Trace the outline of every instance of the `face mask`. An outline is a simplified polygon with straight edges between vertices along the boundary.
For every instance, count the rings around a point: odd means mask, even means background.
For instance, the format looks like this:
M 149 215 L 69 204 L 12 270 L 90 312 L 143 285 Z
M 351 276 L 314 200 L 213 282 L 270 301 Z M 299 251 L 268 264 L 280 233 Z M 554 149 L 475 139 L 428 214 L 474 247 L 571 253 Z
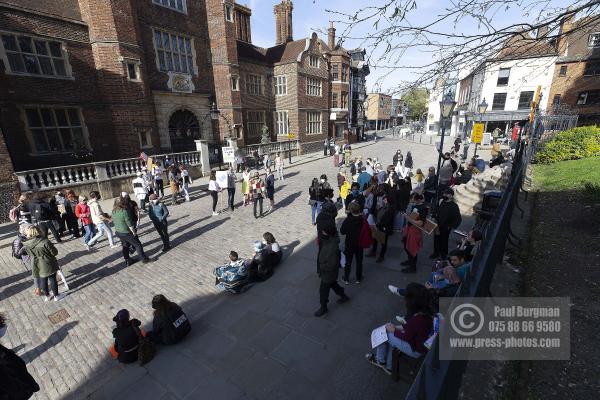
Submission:
M 320 182 L 323 183 L 326 181 L 323 179 L 321 179 Z
M 359 192 L 359 190 L 355 189 L 354 189 L 351 191 L 353 195 L 357 195 Z
M 2 327 L 4 328 L 0 328 L 0 338 L 4 336 L 6 334 L 7 330 L 7 326 Z

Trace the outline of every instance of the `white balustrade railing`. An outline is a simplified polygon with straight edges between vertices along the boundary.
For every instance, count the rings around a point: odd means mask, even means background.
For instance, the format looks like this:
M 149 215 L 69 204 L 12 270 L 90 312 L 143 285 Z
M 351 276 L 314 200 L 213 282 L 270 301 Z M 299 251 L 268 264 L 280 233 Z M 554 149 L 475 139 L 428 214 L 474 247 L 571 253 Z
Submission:
M 290 141 L 272 142 L 267 144 L 263 144 L 247 145 L 242 149 L 243 153 L 247 156 L 251 156 L 256 151 L 260 154 L 272 154 L 280 152 L 293 151 L 299 151 L 299 140 L 288 140 Z
M 84 164 L 53 167 L 42 169 L 16 172 L 21 191 L 45 191 L 56 190 L 79 185 L 95 183 L 113 179 L 132 177 L 145 166 L 145 162 L 138 158 L 114 160 Z M 194 152 L 154 155 L 153 159 L 164 161 L 168 157 L 172 162 L 189 166 L 201 166 L 201 155 L 199 151 Z

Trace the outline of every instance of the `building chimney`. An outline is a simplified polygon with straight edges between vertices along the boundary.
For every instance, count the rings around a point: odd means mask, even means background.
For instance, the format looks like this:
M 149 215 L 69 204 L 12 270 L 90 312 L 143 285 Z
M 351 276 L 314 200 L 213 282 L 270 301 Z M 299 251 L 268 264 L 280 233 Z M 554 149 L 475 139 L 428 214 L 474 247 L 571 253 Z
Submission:
M 544 39 L 546 38 L 549 31 L 549 27 L 547 26 L 542 26 L 537 29 L 536 36 L 537 39 Z
M 559 56 L 567 56 L 568 46 L 569 33 L 572 29 L 574 14 L 572 13 L 564 16 L 560 23 L 560 27 L 558 35 L 557 44 L 557 48 Z
M 328 30 L 328 45 L 330 49 L 330 50 L 334 50 L 335 48 L 336 30 L 332 21 L 330 21 L 330 26 Z
M 274 6 L 274 10 L 276 23 L 276 45 L 278 45 L 292 41 L 293 41 L 292 22 L 292 16 L 293 4 L 291 0 L 282 0 L 282 2 Z

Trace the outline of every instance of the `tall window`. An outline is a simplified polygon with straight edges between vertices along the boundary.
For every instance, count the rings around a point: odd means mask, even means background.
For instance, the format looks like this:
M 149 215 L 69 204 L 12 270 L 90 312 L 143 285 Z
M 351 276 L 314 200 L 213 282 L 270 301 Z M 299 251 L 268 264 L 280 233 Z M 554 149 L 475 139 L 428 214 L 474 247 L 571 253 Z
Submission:
M 348 66 L 346 65 L 342 65 L 342 79 L 340 79 L 344 82 L 348 82 Z
M 319 68 L 319 57 L 315 55 L 310 55 L 309 58 L 309 65 L 314 68 Z
M 553 99 L 552 105 L 555 107 L 559 106 L 561 102 L 561 96 L 560 94 L 556 94 Z
M 600 32 L 596 32 L 589 35 L 588 43 L 589 47 L 600 47 Z
M 192 43 L 190 38 L 161 31 L 155 29 L 154 34 L 154 43 L 160 70 L 165 72 L 169 71 L 193 74 L 194 72 L 193 62 Z
M 307 134 L 321 134 L 322 130 L 322 126 L 321 113 L 319 112 L 307 112 Z
M 262 76 L 258 75 L 250 74 L 248 76 L 247 74 L 246 85 L 246 90 L 248 94 L 259 95 L 263 95 Z
M 339 80 L 339 67 L 336 63 L 335 65 L 332 65 L 331 70 L 332 80 L 335 81 Z
M 533 101 L 534 92 L 532 91 L 524 91 L 520 93 L 518 108 L 520 110 L 525 109 L 529 109 L 531 105 L 532 99 Z
M 320 79 L 314 78 L 307 78 L 306 94 L 312 96 L 321 96 L 322 94 L 322 83 Z
M 348 107 L 348 94 L 344 92 L 342 92 L 341 97 L 341 108 L 343 109 L 347 109 Z
M 493 110 L 504 110 L 507 96 L 507 93 L 495 93 L 493 98 L 492 109 Z
M 265 111 L 247 111 L 247 123 L 248 133 L 249 137 L 260 137 L 262 132 L 262 128 L 265 123 Z
M 28 36 L 2 33 L 2 43 L 9 63 L 10 71 L 14 73 L 64 77 L 68 76 L 66 66 L 65 55 L 62 50 L 60 42 L 36 38 Z
M 274 77 L 275 85 L 275 95 L 287 95 L 287 77 L 284 75 L 280 76 L 276 76 Z
M 31 108 L 27 107 L 25 111 L 27 123 L 27 127 L 30 134 L 31 144 L 32 151 L 37 153 L 46 152 L 56 152 L 75 151 L 88 149 L 87 141 L 84 134 L 84 126 L 78 108 L 53 108 L 39 107 Z
M 153 0 L 153 3 L 175 10 L 182 12 L 186 12 L 186 0 Z
M 336 93 L 332 93 L 332 108 L 338 108 L 338 94 Z
M 567 70 L 568 66 L 564 65 L 562 67 L 561 65 L 559 72 L 559 76 L 563 77 L 566 76 L 567 72 Z
M 276 133 L 279 137 L 280 136 L 288 135 L 289 131 L 288 116 L 288 111 L 276 111 L 275 114 L 275 125 Z
M 510 68 L 500 68 L 498 75 L 497 86 L 504 86 L 508 85 L 510 73 Z
M 226 21 L 231 22 L 235 21 L 234 20 L 233 13 L 234 13 L 233 6 L 230 4 L 225 4 L 225 17 Z
M 231 76 L 231 90 L 234 91 L 239 91 L 239 77 L 237 76 Z
M 585 76 L 589 76 L 600 75 L 600 62 L 587 62 L 585 66 L 584 75 Z

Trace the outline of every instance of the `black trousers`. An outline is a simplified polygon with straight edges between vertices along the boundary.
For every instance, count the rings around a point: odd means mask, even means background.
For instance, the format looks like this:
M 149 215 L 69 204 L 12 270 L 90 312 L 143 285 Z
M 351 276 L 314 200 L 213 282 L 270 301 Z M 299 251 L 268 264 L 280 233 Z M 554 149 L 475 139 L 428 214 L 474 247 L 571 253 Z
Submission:
M 78 224 L 78 221 L 74 214 L 67 214 L 65 219 L 67 224 L 68 229 L 73 236 L 76 237 L 80 237 L 80 232 Z
M 58 232 L 52 220 L 48 220 L 50 221 L 39 221 L 38 223 L 38 227 L 44 237 L 48 237 L 48 231 L 49 229 L 52 233 L 57 242 L 61 242 L 60 234 Z
M 154 226 L 158 233 L 162 241 L 165 248 L 169 248 L 170 246 L 170 241 L 168 231 L 168 225 L 167 221 L 163 221 L 165 222 L 153 222 Z
M 451 231 L 451 227 L 439 227 L 440 235 L 434 235 L 434 254 L 436 254 L 443 258 L 447 257 L 448 251 L 448 246 L 449 236 Z
M 210 193 L 212 197 L 212 209 L 215 213 L 218 200 L 218 192 L 216 191 L 211 190 Z
M 234 202 L 235 192 L 235 188 L 229 188 L 227 189 L 228 193 L 228 205 L 229 207 L 233 212 L 234 208 Z
M 253 212 L 256 219 L 257 218 L 263 215 L 263 197 L 259 195 L 257 198 L 254 198 Z M 259 216 L 258 214 L 257 216 L 257 206 L 259 206 L 260 212 Z
M 50 288 L 55 296 L 59 295 L 58 289 L 58 285 L 56 273 L 53 274 L 47 277 L 41 278 L 39 278 L 40 288 L 44 293 L 47 297 L 49 293 L 49 282 L 50 284 Z
M 348 281 L 351 270 L 352 261 L 355 256 L 356 258 L 356 269 L 355 276 L 358 281 L 362 280 L 363 260 L 363 249 L 358 247 L 356 248 L 346 248 L 344 252 L 346 260 L 344 271 L 344 279 Z
M 329 300 L 329 295 L 330 289 L 334 291 L 340 297 L 344 295 L 344 289 L 335 281 L 331 283 L 327 283 L 321 280 L 319 291 L 320 295 L 320 303 L 322 307 L 326 307 Z
M 137 236 L 135 236 L 131 233 L 124 233 L 116 232 L 116 234 L 119 238 L 121 242 L 122 246 L 122 252 L 123 256 L 126 261 L 130 260 L 129 249 L 130 245 L 134 247 L 137 252 L 142 259 L 148 259 L 144 252 L 142 245 Z
M 159 180 L 155 180 L 155 187 L 157 196 L 161 197 L 164 196 L 164 187 L 163 180 L 161 179 Z

